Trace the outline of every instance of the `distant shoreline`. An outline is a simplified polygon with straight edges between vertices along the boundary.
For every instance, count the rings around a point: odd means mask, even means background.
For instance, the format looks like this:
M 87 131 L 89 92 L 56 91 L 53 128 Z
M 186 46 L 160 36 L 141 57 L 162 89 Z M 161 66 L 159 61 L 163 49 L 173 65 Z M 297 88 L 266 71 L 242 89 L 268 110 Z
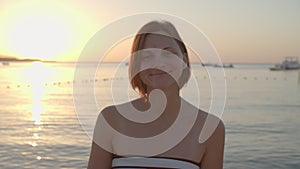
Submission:
M 0 62 L 37 62 L 35 61 L 44 62 L 51 62 L 56 63 L 56 61 L 46 61 L 38 59 L 21 59 L 10 57 L 0 57 Z

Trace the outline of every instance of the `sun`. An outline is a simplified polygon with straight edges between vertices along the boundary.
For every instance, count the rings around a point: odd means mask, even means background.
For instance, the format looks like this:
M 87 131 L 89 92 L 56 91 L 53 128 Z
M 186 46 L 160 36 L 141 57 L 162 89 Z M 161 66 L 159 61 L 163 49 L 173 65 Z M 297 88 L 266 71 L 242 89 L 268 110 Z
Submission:
M 67 25 L 64 24 L 63 21 L 56 17 L 49 15 L 38 15 L 32 16 L 28 15 L 30 16 L 25 16 L 16 21 L 12 26 L 8 34 L 9 38 L 8 44 L 11 49 L 19 56 L 46 60 L 50 60 L 54 57 L 63 53 L 65 49 L 67 49 L 71 39 L 68 30 Z
M 85 11 L 78 3 L 72 3 L 61 1 L 56 1 L 46 0 L 44 1 L 32 0 L 16 2 L 12 1 L 0 2 L 0 9 L 1 13 L 0 18 L 0 55 L 16 57 L 22 59 L 26 58 L 56 61 L 69 61 L 76 60 L 76 58 L 80 53 L 87 40 L 94 34 L 99 23 L 94 21 L 88 14 L 89 11 Z

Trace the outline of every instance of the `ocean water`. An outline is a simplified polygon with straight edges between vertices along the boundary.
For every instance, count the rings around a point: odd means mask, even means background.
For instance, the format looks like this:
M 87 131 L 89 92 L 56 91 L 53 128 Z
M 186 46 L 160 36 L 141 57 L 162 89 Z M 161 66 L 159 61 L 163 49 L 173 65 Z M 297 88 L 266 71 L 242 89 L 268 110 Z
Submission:
M 34 62 L 32 63 L 12 63 L 8 66 L 0 65 L 0 117 L 0 168 L 8 169 L 13 168 L 86 168 L 91 144 L 90 136 L 97 113 L 105 106 L 137 97 L 128 85 L 127 68 L 124 64 L 106 64 L 98 65 L 97 71 L 91 76 L 83 74 L 74 80 L 75 65 L 71 63 L 46 63 Z M 226 138 L 224 160 L 224 169 L 276 168 L 295 169 L 300 168 L 300 129 L 300 88 L 297 71 L 269 71 L 268 67 L 272 65 L 237 65 L 232 69 L 225 69 L 227 85 L 227 93 L 225 109 L 222 118 L 226 127 Z M 199 91 L 200 103 L 199 108 L 209 110 L 212 89 L 210 87 L 209 78 L 215 78 L 208 75 L 206 69 L 199 65 L 192 64 L 193 79 L 197 84 L 197 89 L 194 89 L 192 84 L 187 84 L 183 89 L 182 94 L 191 102 L 196 100 L 195 90 Z M 94 92 L 93 101 L 88 101 L 75 106 L 73 99 L 74 86 L 81 91 L 80 99 L 86 100 L 91 99 L 86 92 L 92 87 Z M 82 66 L 89 72 L 97 68 L 97 64 L 87 63 Z M 96 111 L 90 107 L 95 102 L 97 106 Z M 116 100 L 111 100 L 113 94 Z M 220 68 L 207 68 L 211 70 Z M 124 90 L 127 86 L 128 90 Z

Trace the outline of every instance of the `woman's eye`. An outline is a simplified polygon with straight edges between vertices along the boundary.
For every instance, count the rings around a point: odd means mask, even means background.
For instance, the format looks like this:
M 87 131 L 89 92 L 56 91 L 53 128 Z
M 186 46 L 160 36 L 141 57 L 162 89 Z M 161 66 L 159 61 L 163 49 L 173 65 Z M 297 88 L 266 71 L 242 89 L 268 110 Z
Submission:
M 168 52 L 164 55 L 169 56 L 173 56 L 175 54 L 173 54 L 169 52 Z
M 176 56 L 177 52 L 175 49 L 169 48 L 165 50 L 168 51 L 166 52 L 173 54 L 175 54 Z
M 144 59 L 149 59 L 150 57 L 150 55 L 148 54 L 143 54 L 142 57 Z
M 173 50 L 169 52 L 172 52 L 170 53 L 177 55 L 177 52 Z
M 166 53 L 167 56 L 170 56 L 177 55 L 177 52 L 173 50 L 167 50 Z

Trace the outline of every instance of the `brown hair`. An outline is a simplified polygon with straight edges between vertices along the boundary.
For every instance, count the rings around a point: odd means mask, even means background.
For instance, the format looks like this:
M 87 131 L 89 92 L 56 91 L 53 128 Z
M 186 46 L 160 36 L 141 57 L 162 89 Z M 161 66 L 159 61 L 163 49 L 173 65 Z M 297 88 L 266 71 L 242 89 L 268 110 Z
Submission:
M 184 43 L 182 41 L 174 25 L 167 21 L 151 21 L 143 26 L 138 32 L 135 37 L 132 45 L 131 52 L 131 56 L 129 64 L 129 77 L 131 81 L 131 85 L 133 89 L 138 90 L 138 91 L 142 97 L 147 96 L 147 85 L 143 83 L 141 79 L 140 78 L 139 73 L 136 73 L 136 70 L 138 70 L 140 66 L 139 57 L 133 54 L 138 51 L 143 49 L 147 36 L 151 34 L 156 34 L 160 35 L 167 36 L 175 40 L 178 45 L 179 46 L 184 58 L 183 60 L 187 66 L 183 71 L 183 72 L 179 80 L 179 88 L 182 88 L 185 83 L 189 80 L 190 74 L 190 66 L 189 59 L 186 47 Z

